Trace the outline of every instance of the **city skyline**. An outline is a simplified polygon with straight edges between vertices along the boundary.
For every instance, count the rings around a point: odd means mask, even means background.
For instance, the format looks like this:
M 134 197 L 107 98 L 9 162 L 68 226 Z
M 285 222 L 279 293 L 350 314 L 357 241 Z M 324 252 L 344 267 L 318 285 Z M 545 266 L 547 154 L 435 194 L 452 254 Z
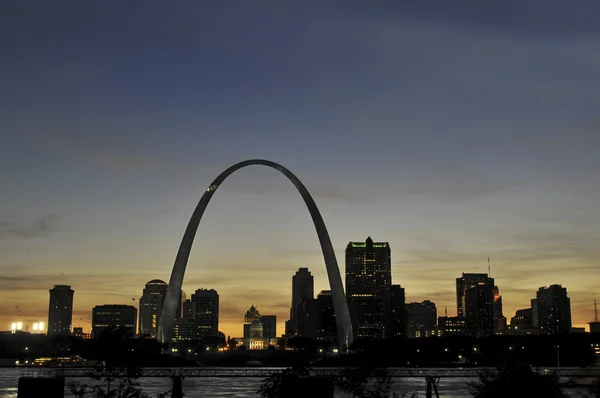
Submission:
M 294 172 L 312 194 L 328 228 L 342 273 L 346 243 L 370 237 L 391 243 L 392 280 L 406 289 L 407 302 L 431 301 L 455 314 L 455 279 L 462 273 L 486 273 L 490 256 L 492 275 L 503 297 L 503 313 L 508 319 L 531 302 L 540 286 L 561 284 L 569 289 L 574 326 L 586 326 L 593 318 L 593 293 L 599 283 L 600 199 L 600 126 L 596 106 L 599 102 L 600 29 L 595 18 L 598 1 L 583 0 L 580 9 L 542 0 L 509 1 L 515 16 L 497 5 L 469 6 L 436 1 L 434 12 L 424 4 L 316 6 L 273 4 L 265 6 L 188 3 L 166 9 L 152 4 L 136 11 L 117 4 L 77 5 L 73 2 L 9 1 L 0 4 L 0 46 L 5 49 L 0 96 L 2 143 L 0 147 L 0 274 L 0 323 L 47 321 L 48 291 L 54 285 L 70 285 L 75 290 L 72 326 L 89 328 L 92 307 L 106 303 L 130 304 L 150 279 L 168 281 L 182 233 L 197 202 L 215 176 L 235 162 L 258 157 L 276 161 Z M 219 188 L 198 230 L 182 289 L 190 294 L 201 287 L 220 291 L 220 330 L 233 336 L 241 334 L 240 317 L 252 304 L 278 317 L 278 335 L 290 313 L 290 276 L 300 267 L 308 267 L 314 277 L 315 291 L 329 290 L 319 244 L 307 210 L 294 187 L 274 170 L 254 167 L 238 171 Z

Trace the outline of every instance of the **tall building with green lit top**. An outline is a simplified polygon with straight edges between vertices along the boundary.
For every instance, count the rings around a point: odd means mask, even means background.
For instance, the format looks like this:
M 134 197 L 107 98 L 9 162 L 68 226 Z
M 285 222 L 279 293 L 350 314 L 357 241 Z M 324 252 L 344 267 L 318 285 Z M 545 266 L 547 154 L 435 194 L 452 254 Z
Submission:
M 346 295 L 348 300 L 355 337 L 364 337 L 383 338 L 391 335 L 390 326 L 390 315 L 391 261 L 391 250 L 388 242 L 374 242 L 369 236 L 365 242 L 350 242 L 346 249 Z

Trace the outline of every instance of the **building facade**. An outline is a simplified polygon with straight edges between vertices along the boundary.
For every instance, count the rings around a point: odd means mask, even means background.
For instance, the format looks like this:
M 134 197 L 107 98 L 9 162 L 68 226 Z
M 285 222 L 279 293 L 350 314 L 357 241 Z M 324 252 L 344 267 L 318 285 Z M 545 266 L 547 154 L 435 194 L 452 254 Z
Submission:
M 405 289 L 399 285 L 392 285 L 390 290 L 391 304 L 390 308 L 391 312 L 391 329 L 390 337 L 402 337 L 406 335 L 406 323 L 407 319 L 406 308 Z
M 270 341 L 273 339 L 277 338 L 277 326 L 276 315 L 263 315 L 262 318 L 263 332 L 263 336 L 266 340 Z
M 47 328 L 48 332 L 48 335 L 69 335 L 71 332 L 72 323 L 73 301 L 74 292 L 69 285 L 54 285 L 52 289 L 49 290 L 50 296 L 49 301 L 48 324 Z
M 466 335 L 466 323 L 464 317 L 452 317 L 444 316 L 442 317 L 438 317 L 438 329 L 442 336 L 462 336 Z
M 219 296 L 216 290 L 212 289 L 198 289 L 191 295 L 191 309 L 192 315 L 191 319 L 195 327 L 195 339 L 200 339 L 204 337 L 218 337 L 219 311 Z
M 533 313 L 532 308 L 518 309 L 515 314 L 511 319 L 510 324 L 510 333 L 514 335 L 522 335 L 537 334 L 537 330 L 534 326 L 533 319 Z
M 429 337 L 437 335 L 437 311 L 435 303 L 428 300 L 426 300 L 420 303 L 416 302 L 406 304 L 407 318 L 407 336 L 410 338 L 418 338 Z
M 110 305 L 105 305 L 95 306 L 92 311 L 92 334 L 94 338 L 100 337 L 104 331 L 111 328 L 118 329 L 124 329 L 127 335 L 132 336 L 136 335 L 137 310 L 134 306 L 126 305 L 120 305 L 116 304 Z
M 317 340 L 337 342 L 337 328 L 333 303 L 333 298 L 330 290 L 322 290 L 317 296 L 317 305 L 319 313 L 318 318 L 318 323 Z
M 252 305 L 248 311 L 244 314 L 244 334 L 242 342 L 245 347 L 250 350 L 262 350 L 268 348 L 268 346 L 276 341 L 276 316 L 270 315 L 261 316 L 261 315 L 257 308 Z
M 501 318 L 501 299 L 498 292 L 499 303 L 494 304 L 494 290 L 499 291 L 494 285 L 494 278 L 489 278 L 487 274 L 471 274 L 463 273 L 461 277 L 456 279 L 457 305 L 457 315 L 465 318 L 466 335 L 470 336 L 479 337 L 494 335 L 496 327 L 494 321 Z M 496 318 L 494 312 L 494 308 L 496 308 Z
M 346 249 L 346 294 L 355 338 L 365 337 L 384 338 L 391 334 L 390 326 L 391 312 L 390 306 L 391 302 L 390 292 L 391 282 L 391 250 L 388 242 L 374 242 L 369 236 L 365 242 L 350 242 Z
M 298 307 L 304 299 L 314 299 L 314 277 L 307 268 L 300 268 L 292 278 L 292 302 L 290 312 L 290 318 L 288 322 L 286 322 L 286 335 L 291 336 L 298 334 L 297 329 L 297 317 Z
M 168 284 L 161 280 L 156 279 L 148 282 L 144 287 L 142 295 L 139 300 L 139 325 L 138 330 L 140 335 L 155 338 L 158 336 L 158 327 L 163 305 L 166 295 Z
M 552 335 L 566 333 L 570 332 L 572 325 L 570 299 L 567 294 L 567 289 L 559 285 L 555 284 L 550 286 L 540 287 L 537 293 L 535 304 L 532 300 L 532 305 L 536 305 L 536 309 L 532 307 L 532 313 L 537 312 L 537 320 L 538 324 L 533 326 L 538 328 L 540 334 L 548 334 Z

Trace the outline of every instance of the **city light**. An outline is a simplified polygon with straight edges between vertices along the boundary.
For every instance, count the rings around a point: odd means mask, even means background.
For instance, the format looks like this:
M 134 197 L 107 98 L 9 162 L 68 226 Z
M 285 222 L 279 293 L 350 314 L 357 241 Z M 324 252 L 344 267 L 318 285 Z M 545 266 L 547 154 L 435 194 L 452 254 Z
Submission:
M 11 331 L 14 331 L 12 332 L 16 331 L 16 328 L 17 324 L 13 322 L 11 325 Z
M 19 331 L 22 330 L 22 326 L 23 326 L 22 322 L 17 322 L 16 329 L 17 330 Z
M 21 331 L 23 326 L 22 322 L 15 322 L 11 323 L 11 332 L 14 333 L 18 331 Z

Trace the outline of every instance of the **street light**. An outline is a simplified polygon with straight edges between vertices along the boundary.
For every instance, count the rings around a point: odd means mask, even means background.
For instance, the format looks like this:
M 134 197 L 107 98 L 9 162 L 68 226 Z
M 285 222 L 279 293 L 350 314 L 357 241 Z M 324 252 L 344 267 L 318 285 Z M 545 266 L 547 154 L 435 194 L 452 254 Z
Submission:
M 559 348 L 561 347 L 557 344 L 558 345 L 555 345 L 557 356 L 557 368 L 560 368 L 560 353 Z

